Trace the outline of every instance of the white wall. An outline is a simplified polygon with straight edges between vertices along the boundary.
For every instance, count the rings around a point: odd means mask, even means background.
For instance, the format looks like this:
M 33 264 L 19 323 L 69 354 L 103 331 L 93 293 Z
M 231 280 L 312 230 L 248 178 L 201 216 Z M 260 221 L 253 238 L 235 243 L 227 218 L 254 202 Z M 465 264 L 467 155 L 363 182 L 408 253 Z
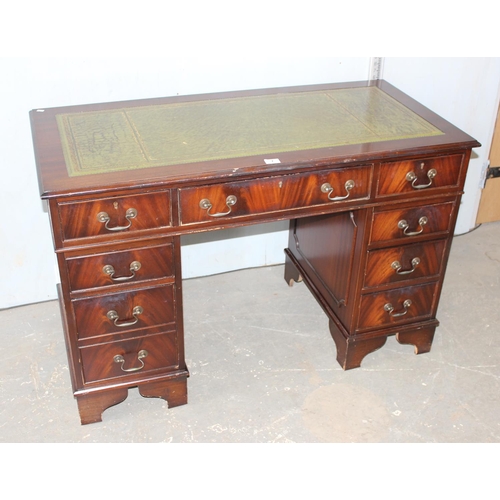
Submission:
M 366 79 L 369 73 L 369 58 L 304 57 L 233 58 L 170 58 L 0 58 L 0 141 L 0 172 L 3 181 L 0 185 L 0 254 L 2 258 L 2 276 L 0 282 L 0 308 L 54 299 L 58 280 L 47 215 L 43 210 L 39 198 L 27 111 L 34 108 L 182 94 Z M 384 61 L 383 77 L 463 129 L 483 143 L 467 181 L 467 194 L 459 216 L 459 225 L 464 232 L 473 227 L 479 194 L 479 177 L 487 155 L 497 107 L 500 76 L 500 58 L 389 58 Z M 190 236 L 183 239 L 183 277 L 214 273 L 240 268 L 273 264 L 283 261 L 283 250 L 287 242 L 286 222 L 269 224 Z
M 302 57 L 211 57 L 199 58 L 28 58 L 0 58 L 0 141 L 0 235 L 1 274 L 0 283 L 0 308 L 54 299 L 58 280 L 47 214 L 43 211 L 38 190 L 28 115 L 29 109 L 86 103 L 173 95 L 366 79 L 368 74 L 369 58 Z M 286 241 L 283 223 L 222 232 L 226 236 L 214 233 L 186 238 L 183 247 L 183 272 L 186 277 L 281 262 Z

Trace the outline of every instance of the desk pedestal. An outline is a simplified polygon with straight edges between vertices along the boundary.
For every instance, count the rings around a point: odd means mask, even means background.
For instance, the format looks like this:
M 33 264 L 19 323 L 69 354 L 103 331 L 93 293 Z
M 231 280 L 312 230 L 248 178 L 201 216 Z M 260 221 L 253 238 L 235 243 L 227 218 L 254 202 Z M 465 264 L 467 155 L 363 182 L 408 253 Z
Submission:
M 370 245 L 371 223 L 374 214 L 372 209 L 290 221 L 289 246 L 286 250 L 285 281 L 291 286 L 296 282 L 304 282 L 329 318 L 329 328 L 337 349 L 337 360 L 344 370 L 359 367 L 364 357 L 384 345 L 388 336 L 395 335 L 399 343 L 415 345 L 415 354 L 430 352 L 435 330 L 439 323 L 434 317 L 441 276 L 424 276 L 410 272 L 399 274 L 393 265 L 394 276 L 401 278 L 387 284 L 386 273 L 382 273 L 375 286 L 367 287 L 368 266 L 372 265 L 371 252 L 387 253 L 386 264 L 390 266 L 394 247 L 389 246 L 372 251 Z M 432 241 L 414 248 L 410 246 L 409 251 L 425 252 L 425 248 L 435 248 Z M 398 243 L 400 249 L 403 244 L 411 245 L 412 240 Z

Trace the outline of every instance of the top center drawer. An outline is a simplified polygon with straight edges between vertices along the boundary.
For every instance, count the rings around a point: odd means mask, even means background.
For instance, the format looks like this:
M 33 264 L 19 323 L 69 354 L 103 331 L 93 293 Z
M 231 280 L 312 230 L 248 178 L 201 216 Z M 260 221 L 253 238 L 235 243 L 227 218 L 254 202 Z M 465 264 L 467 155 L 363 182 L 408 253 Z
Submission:
M 316 206 L 345 204 L 370 198 L 373 164 L 349 168 L 339 168 L 304 174 L 294 174 L 250 180 L 179 189 L 180 219 L 181 225 L 204 223 L 255 215 Z

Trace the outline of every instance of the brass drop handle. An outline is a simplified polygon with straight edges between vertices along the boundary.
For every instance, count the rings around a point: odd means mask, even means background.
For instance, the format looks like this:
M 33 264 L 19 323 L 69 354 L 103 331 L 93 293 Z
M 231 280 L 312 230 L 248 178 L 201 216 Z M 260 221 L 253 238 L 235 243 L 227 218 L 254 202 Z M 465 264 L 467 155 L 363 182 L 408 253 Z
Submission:
M 424 189 L 429 187 L 432 185 L 433 181 L 437 174 L 437 170 L 435 169 L 431 169 L 427 172 L 427 176 L 429 180 L 430 181 L 426 184 L 416 184 L 417 179 L 417 175 L 412 171 L 407 173 L 406 176 L 406 180 L 411 183 L 412 187 L 415 189 Z M 421 167 L 425 166 L 422 162 Z
M 105 274 L 109 275 L 112 281 L 116 282 L 120 282 L 127 281 L 132 279 L 137 275 L 135 274 L 141 267 L 141 263 L 138 261 L 133 261 L 129 268 L 132 274 L 128 276 L 114 277 L 115 271 L 113 266 L 108 264 L 104 266 L 102 270 Z
M 125 214 L 125 218 L 129 221 L 128 225 L 124 226 L 119 226 L 109 227 L 108 224 L 111 219 L 107 212 L 98 212 L 97 217 L 98 221 L 105 224 L 105 228 L 110 231 L 120 231 L 125 230 L 131 227 L 132 221 L 131 219 L 137 218 L 137 210 L 134 208 L 128 208 Z
M 410 299 L 406 299 L 403 303 L 403 307 L 404 309 L 403 311 L 398 313 L 394 313 L 394 308 L 391 303 L 386 303 L 384 306 L 384 311 L 388 312 L 389 313 L 391 317 L 395 318 L 396 317 L 400 317 L 406 315 L 410 306 L 412 305 L 412 301 Z
M 134 320 L 120 320 L 118 313 L 114 310 L 110 310 L 106 315 L 109 320 L 113 321 L 114 325 L 118 327 L 126 327 L 134 325 L 139 321 L 138 316 L 143 313 L 143 308 L 140 306 L 135 306 L 132 311 Z
M 397 261 L 392 262 L 391 266 L 395 271 L 398 275 L 405 275 L 413 273 L 416 269 L 416 268 L 420 263 L 420 258 L 416 257 L 411 260 L 412 269 L 401 271 L 402 265 Z
M 146 350 L 142 350 L 138 352 L 137 359 L 141 362 L 141 366 L 133 368 L 129 368 L 125 369 L 123 366 L 125 361 L 124 357 L 121 355 L 115 355 L 113 359 L 114 363 L 121 363 L 120 367 L 122 371 L 127 372 L 133 372 L 138 371 L 143 369 L 145 365 L 144 361 L 142 361 L 142 359 L 148 356 L 148 352 Z
M 344 187 L 347 193 L 345 196 L 341 196 L 333 197 L 332 196 L 334 189 L 329 183 L 325 183 L 321 185 L 321 192 L 328 194 L 328 199 L 331 201 L 338 201 L 347 199 L 350 195 L 350 191 L 355 187 L 355 183 L 353 180 L 349 180 L 345 183 Z
M 404 235 L 409 236 L 414 236 L 418 235 L 422 233 L 424 229 L 424 227 L 428 222 L 428 221 L 427 217 L 423 216 L 418 221 L 420 228 L 418 231 L 411 232 L 407 232 L 409 227 L 409 225 L 406 220 L 403 219 L 398 222 L 398 228 L 403 229 L 403 231 Z
M 225 212 L 215 213 L 209 213 L 213 205 L 208 199 L 202 199 L 199 203 L 200 209 L 207 210 L 207 214 L 211 217 L 220 217 L 231 214 L 231 207 L 235 205 L 237 201 L 237 197 L 233 195 L 229 195 L 226 199 L 226 204 L 229 210 Z

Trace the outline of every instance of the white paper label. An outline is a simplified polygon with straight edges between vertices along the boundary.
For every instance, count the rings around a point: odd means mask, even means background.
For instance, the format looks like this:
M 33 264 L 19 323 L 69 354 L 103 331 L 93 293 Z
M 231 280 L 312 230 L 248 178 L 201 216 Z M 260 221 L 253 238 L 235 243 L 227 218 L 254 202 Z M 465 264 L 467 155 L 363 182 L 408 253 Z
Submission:
M 278 159 L 264 159 L 264 162 L 267 164 L 276 164 L 280 163 L 280 160 Z

